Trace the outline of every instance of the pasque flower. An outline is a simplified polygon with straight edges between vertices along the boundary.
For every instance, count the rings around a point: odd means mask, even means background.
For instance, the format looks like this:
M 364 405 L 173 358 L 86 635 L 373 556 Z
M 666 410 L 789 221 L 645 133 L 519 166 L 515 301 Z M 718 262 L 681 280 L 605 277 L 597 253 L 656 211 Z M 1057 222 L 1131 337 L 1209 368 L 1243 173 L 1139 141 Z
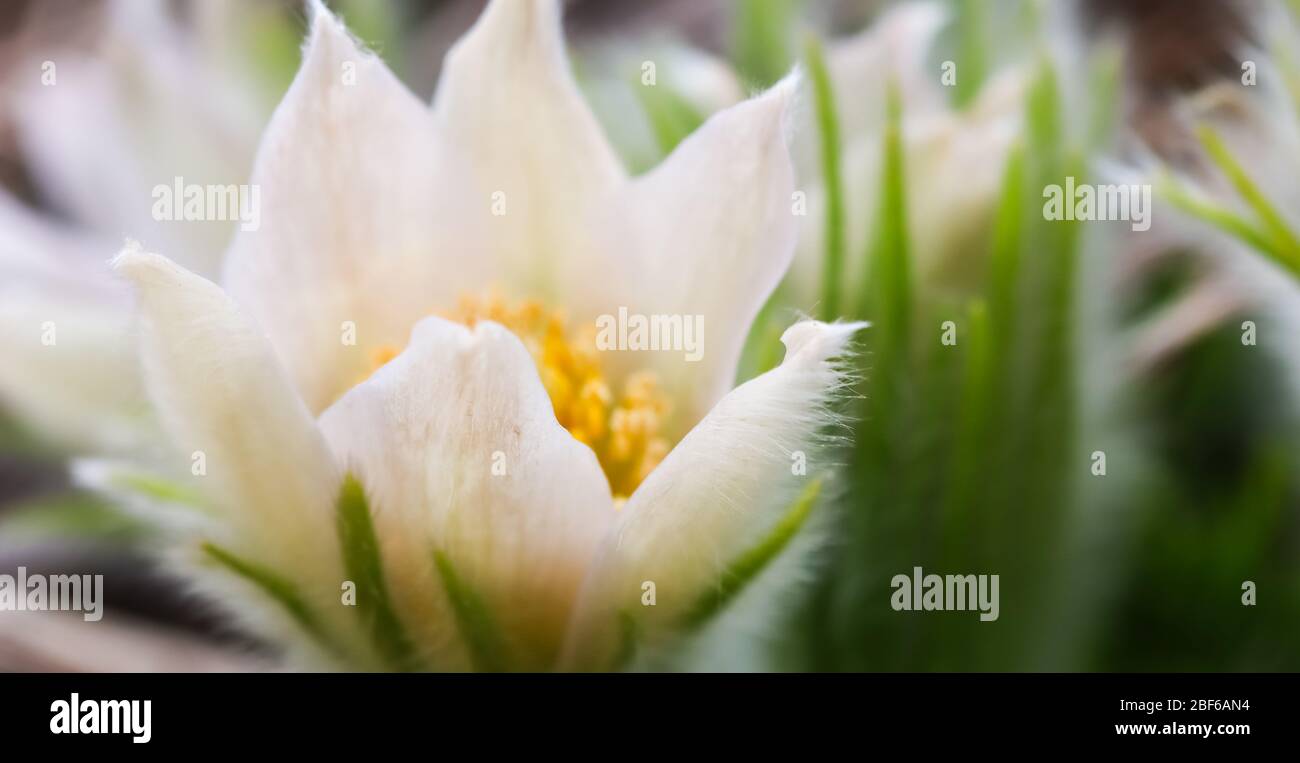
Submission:
M 0 351 L 8 360 L 0 366 L 0 402 L 42 438 L 76 451 L 117 452 L 141 449 L 155 433 L 142 401 L 129 328 L 132 301 L 125 286 L 105 277 L 107 252 L 128 232 L 172 253 L 175 259 L 205 276 L 215 274 L 233 226 L 223 221 L 176 223 L 153 219 L 151 189 L 181 176 L 191 183 L 243 184 L 262 124 L 273 103 L 263 104 L 253 79 L 230 65 L 243 21 L 257 12 L 248 2 L 191 4 L 192 27 L 184 27 L 169 16 L 164 2 L 115 0 L 104 4 L 102 26 L 87 48 L 29 50 L 0 84 L 0 109 L 10 118 L 36 189 L 57 214 L 41 214 L 0 189 Z
M 782 365 L 731 390 L 740 349 L 751 322 L 793 257 L 796 229 L 786 131 L 793 79 L 713 117 L 651 173 L 627 177 L 570 80 L 555 0 L 496 0 L 448 56 L 432 108 L 420 103 L 320 5 L 315 3 L 302 67 L 261 141 L 251 180 L 261 188 L 261 227 L 235 235 L 219 285 L 131 244 L 114 261 L 139 294 L 145 386 L 192 478 L 183 491 L 150 490 L 178 535 L 174 557 L 198 585 L 305 663 L 388 669 L 609 669 L 706 619 L 763 575 L 809 514 L 826 470 L 819 448 L 846 380 L 836 360 L 860 324 L 797 323 L 786 331 Z M 638 315 L 703 320 L 705 344 L 698 363 L 681 352 L 598 352 L 590 328 L 619 310 Z M 117 489 L 130 485 L 101 465 L 82 476 Z

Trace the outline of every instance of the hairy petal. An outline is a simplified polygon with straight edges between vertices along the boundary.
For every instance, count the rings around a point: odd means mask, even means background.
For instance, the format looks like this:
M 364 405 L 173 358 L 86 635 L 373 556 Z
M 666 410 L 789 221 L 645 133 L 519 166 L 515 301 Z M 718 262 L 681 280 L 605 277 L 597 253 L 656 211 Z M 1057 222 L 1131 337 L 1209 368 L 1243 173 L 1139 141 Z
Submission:
M 117 271 L 132 280 L 140 298 L 142 358 L 147 389 L 177 451 L 196 465 L 185 488 L 201 494 L 214 506 L 220 520 L 220 535 L 202 539 L 297 585 L 308 606 L 343 639 L 356 632 L 354 613 L 340 604 L 339 587 L 344 578 L 333 513 L 340 479 L 327 446 L 263 334 L 219 287 L 160 256 L 129 247 L 114 260 Z M 363 654 L 365 647 L 352 642 L 353 654 Z
M 109 4 L 103 31 L 90 52 L 62 52 L 54 57 L 56 86 L 36 84 L 16 90 L 14 114 L 17 136 L 36 183 L 55 206 L 84 225 L 118 242 L 128 235 L 181 254 L 185 266 L 207 277 L 218 272 L 220 256 L 234 226 L 227 220 L 174 222 L 155 218 L 153 191 L 159 185 L 171 188 L 178 177 L 191 184 L 223 186 L 244 183 L 262 113 L 227 72 L 205 64 L 182 28 L 170 17 L 165 3 L 157 0 L 117 0 Z
M 631 497 L 602 547 L 585 584 L 565 653 L 568 666 L 605 668 L 621 648 L 614 638 L 620 619 L 630 618 L 643 636 L 680 628 L 711 589 L 719 584 L 722 567 L 767 537 L 815 475 L 825 470 L 817 465 L 824 428 L 835 420 L 828 406 L 847 381 L 842 366 L 835 362 L 861 324 L 829 324 L 807 321 L 795 324 L 782 336 L 788 352 L 781 366 L 732 390 L 678 445 Z M 644 582 L 654 582 L 657 600 L 654 607 L 641 606 Z M 807 477 L 794 468 L 801 452 L 808 461 Z
M 590 258 L 587 230 L 596 201 L 620 186 L 626 175 L 576 86 L 566 61 L 558 0 L 493 0 L 473 27 L 448 54 L 433 106 L 442 137 L 465 158 L 472 171 L 458 191 L 475 202 L 473 213 L 493 235 L 488 250 L 477 255 L 492 260 L 511 286 L 556 299 L 564 297 L 565 280 L 556 278 L 555 263 Z
M 793 256 L 798 227 L 793 208 L 794 179 L 786 139 L 789 108 L 798 84 L 793 75 L 758 97 L 718 113 L 687 139 L 662 165 L 617 194 L 612 209 L 602 215 L 601 250 L 610 254 L 599 263 L 601 278 L 574 273 L 571 279 L 588 287 L 575 301 L 581 313 L 614 315 L 620 306 L 640 315 L 702 316 L 703 340 L 696 358 L 684 347 L 672 352 L 609 354 L 615 363 L 630 368 L 653 362 L 678 406 L 676 413 L 679 431 L 690 429 L 732 385 L 743 342 L 757 313 L 785 273 Z
M 253 183 L 260 196 L 260 226 L 239 232 L 228 253 L 224 285 L 263 325 L 311 410 L 321 411 L 369 370 L 376 347 L 402 343 L 416 319 L 452 302 L 458 283 L 472 282 L 473 264 L 459 248 L 471 249 L 472 232 L 459 227 L 468 217 L 457 211 L 458 188 L 447 153 L 440 150 L 429 109 L 403 86 L 378 57 L 360 48 L 340 22 L 318 3 L 313 3 L 313 20 L 300 71 L 263 137 L 253 172 Z M 446 277 L 453 267 L 459 278 Z
M 558 424 L 529 352 L 516 337 L 495 323 L 483 322 L 473 329 L 432 316 L 417 324 L 407 349 L 323 413 L 320 424 L 338 460 L 364 484 L 370 497 L 391 593 L 430 663 L 461 668 L 466 657 L 453 629 L 458 627 L 449 594 L 472 591 L 516 662 L 509 667 L 536 669 L 550 667 L 585 568 L 614 512 L 609 488 L 594 454 Z M 435 553 L 440 556 L 451 575 L 436 568 Z

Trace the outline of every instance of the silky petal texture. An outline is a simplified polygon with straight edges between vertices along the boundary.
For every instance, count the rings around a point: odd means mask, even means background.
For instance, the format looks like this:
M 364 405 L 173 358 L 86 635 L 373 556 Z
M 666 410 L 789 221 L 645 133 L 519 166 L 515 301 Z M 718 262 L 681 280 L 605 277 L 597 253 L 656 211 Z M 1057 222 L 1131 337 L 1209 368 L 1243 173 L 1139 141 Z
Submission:
M 473 169 L 458 192 L 476 202 L 475 219 L 491 236 L 490 248 L 478 256 L 492 260 L 507 286 L 565 305 L 573 291 L 592 288 L 588 264 L 594 257 L 586 230 L 599 210 L 593 205 L 620 186 L 626 174 L 573 81 L 566 61 L 557 0 L 499 0 L 490 3 L 476 24 L 448 53 L 433 105 L 441 136 Z
M 550 668 L 586 566 L 615 512 L 609 487 L 594 454 L 558 424 L 529 352 L 515 336 L 495 323 L 483 322 L 472 329 L 438 318 L 426 318 L 416 326 L 406 350 L 324 413 L 319 422 L 339 462 L 358 476 L 370 497 L 391 591 L 401 613 L 412 614 L 417 644 L 442 651 L 449 627 L 455 627 L 432 559 L 435 549 L 445 554 L 459 576 L 484 602 L 514 654 L 522 656 L 517 669 Z M 440 665 L 441 652 L 430 662 Z
M 187 486 L 211 500 L 224 520 L 225 535 L 206 539 L 297 584 L 308 606 L 349 643 L 352 654 L 365 654 L 354 610 L 341 605 L 338 590 L 344 578 L 333 510 L 341 479 L 324 439 L 288 380 L 264 335 L 215 284 L 187 271 L 163 257 L 128 247 L 114 261 L 117 271 L 132 280 L 140 299 L 142 360 L 149 394 L 178 452 L 189 458 L 196 452 L 204 454 L 206 475 L 192 477 Z
M 92 54 L 70 53 L 53 55 L 55 84 L 46 86 L 40 79 L 39 61 L 30 64 L 37 76 L 17 85 L 12 109 L 19 142 L 38 187 L 53 204 L 82 225 L 120 242 L 123 236 L 133 236 L 184 254 L 184 265 L 204 275 L 213 275 L 235 224 L 229 220 L 181 221 L 155 219 L 153 191 L 159 185 L 171 187 L 179 176 L 188 184 L 224 186 L 245 183 L 261 115 L 235 84 L 197 60 L 180 28 L 166 14 L 163 2 L 112 2 L 105 31 Z
M 360 49 L 339 22 L 316 4 L 302 68 L 271 121 L 258 153 L 252 181 L 261 191 L 261 228 L 239 232 L 229 251 L 224 275 L 226 288 L 266 329 L 310 409 L 319 413 L 372 368 L 375 347 L 402 345 L 417 318 L 452 305 L 457 291 L 479 286 L 470 232 L 458 227 L 468 216 L 457 208 L 464 189 L 457 186 L 448 153 L 440 152 L 428 106 L 409 93 L 376 56 Z
M 791 326 L 781 338 L 788 351 L 782 365 L 732 390 L 678 445 L 627 501 L 588 574 L 565 653 L 567 667 L 604 669 L 616 654 L 621 614 L 633 617 L 642 633 L 671 629 L 717 581 L 721 568 L 766 534 L 818 471 L 819 448 L 826 427 L 837 420 L 828 407 L 847 382 L 843 366 L 834 360 L 844 354 L 852 335 L 866 324 L 828 324 L 808 320 Z M 657 602 L 654 607 L 642 607 L 642 583 L 655 582 Z M 796 451 L 808 457 L 808 476 L 796 475 L 793 467 Z
M 660 167 L 631 183 L 617 195 L 597 236 L 598 249 L 614 253 L 582 282 L 600 286 L 576 301 L 578 314 L 617 316 L 619 307 L 643 316 L 702 316 L 703 336 L 698 359 L 688 359 L 688 347 L 673 347 L 658 351 L 611 351 L 603 353 L 617 376 L 645 366 L 657 371 L 675 408 L 671 413 L 677 435 L 689 429 L 731 388 L 742 345 L 755 317 L 790 265 L 799 225 L 792 208 L 795 181 L 785 139 L 789 106 L 798 86 L 794 75 L 761 96 L 719 113 L 684 141 Z

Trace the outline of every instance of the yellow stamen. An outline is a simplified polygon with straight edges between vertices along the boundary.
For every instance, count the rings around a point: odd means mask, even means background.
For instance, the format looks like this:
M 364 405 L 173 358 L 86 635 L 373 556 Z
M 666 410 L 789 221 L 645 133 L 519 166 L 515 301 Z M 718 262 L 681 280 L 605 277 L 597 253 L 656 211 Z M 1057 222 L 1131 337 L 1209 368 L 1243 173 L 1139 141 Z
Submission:
M 548 311 L 541 303 L 529 300 L 513 305 L 493 291 L 484 295 L 464 294 L 454 309 L 441 315 L 471 327 L 479 321 L 490 320 L 505 326 L 522 340 L 536 363 L 559 423 L 580 441 L 592 448 L 607 476 L 618 506 L 624 501 L 667 454 L 671 445 L 663 432 L 669 402 L 653 372 L 643 371 L 629 375 L 615 393 L 605 376 L 595 342 L 595 326 L 582 330 L 571 330 L 563 311 Z M 396 348 L 384 347 L 374 352 L 375 370 L 398 354 Z

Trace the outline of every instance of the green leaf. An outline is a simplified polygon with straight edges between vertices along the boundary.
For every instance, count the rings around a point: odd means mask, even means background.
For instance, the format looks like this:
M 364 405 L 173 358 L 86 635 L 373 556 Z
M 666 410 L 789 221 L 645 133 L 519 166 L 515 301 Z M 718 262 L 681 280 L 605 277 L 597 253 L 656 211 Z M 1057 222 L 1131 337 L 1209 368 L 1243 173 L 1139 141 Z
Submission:
M 356 610 L 365 622 L 367 630 L 380 654 L 390 666 L 401 671 L 414 668 L 413 648 L 388 596 L 379 548 L 366 495 L 363 487 L 353 474 L 349 473 L 344 476 L 336 506 L 336 519 L 345 572 L 356 587 L 357 599 Z
M 965 372 L 961 389 L 961 400 L 956 430 L 952 483 L 944 525 L 948 554 L 955 554 L 963 538 L 970 536 L 968 526 L 974 506 L 974 498 L 979 488 L 981 468 L 989 451 L 988 424 L 991 411 L 987 403 L 994 395 L 995 368 L 990 346 L 988 313 L 983 302 L 975 299 L 967 310 L 965 349 Z
M 874 225 L 874 237 L 868 259 L 867 285 L 862 292 L 867 297 L 860 314 L 879 321 L 880 335 L 891 349 L 902 347 L 906 342 L 911 309 L 910 243 L 908 229 L 904 151 L 901 124 L 902 105 L 896 82 L 891 82 L 887 102 L 887 120 L 882 139 L 882 164 L 878 207 Z
M 732 45 L 732 59 L 743 80 L 750 86 L 767 87 L 779 80 L 789 69 L 793 60 L 790 31 L 797 27 L 796 12 L 798 3 L 794 0 L 734 0 L 735 14 L 733 18 L 734 35 Z
M 1300 275 L 1300 241 L 1284 219 L 1233 156 L 1221 137 L 1210 126 L 1201 126 L 1198 130 L 1198 137 L 1205 150 L 1247 204 L 1255 213 L 1262 224 L 1264 230 L 1274 245 L 1276 254 L 1287 268 Z
M 737 557 L 723 569 L 718 585 L 703 596 L 687 613 L 684 623 L 688 628 L 697 627 L 722 610 L 784 550 L 802 527 L 813 509 L 821 487 L 821 478 L 816 478 L 811 481 L 775 526 L 760 542 Z
M 197 508 L 203 508 L 203 500 L 199 495 L 182 484 L 153 475 L 139 472 L 117 471 L 109 477 L 108 483 L 112 488 L 140 495 L 155 501 Z
M 481 672 L 502 672 L 508 669 L 505 645 L 494 618 L 482 598 L 458 575 L 448 557 L 442 551 L 434 550 L 434 561 L 446 591 L 461 634 L 469 648 L 474 670 Z
M 1187 214 L 1221 230 L 1276 261 L 1283 266 L 1294 271 L 1293 267 L 1278 249 L 1275 241 L 1253 221 L 1235 212 L 1196 195 L 1169 175 L 1164 175 L 1156 185 L 1157 192 L 1174 206 Z
M 1025 159 L 1023 146 L 1018 144 L 1011 147 L 1003 175 L 1000 198 L 994 223 L 994 237 L 990 258 L 990 310 L 993 327 L 993 341 L 997 352 L 1010 343 L 1013 334 L 1016 308 L 1017 284 L 1020 267 L 1022 240 L 1022 210 L 1025 182 Z
M 1090 150 L 1100 149 L 1112 134 L 1118 121 L 1117 112 L 1117 105 L 1122 102 L 1120 91 L 1123 72 L 1123 56 L 1117 49 L 1103 48 L 1090 64 L 1089 104 L 1090 108 L 1089 123 L 1086 146 Z
M 824 241 L 825 245 L 821 305 L 822 319 L 830 321 L 839 317 L 839 291 L 842 285 L 845 254 L 844 192 L 841 169 L 839 126 L 832 85 L 820 41 L 814 36 L 809 36 L 805 49 L 805 58 L 813 88 L 820 149 L 822 174 L 827 197 Z
M 1061 158 L 1064 142 L 1061 96 L 1055 71 L 1050 58 L 1044 53 L 1039 61 L 1038 68 L 1026 98 L 1026 127 L 1028 154 L 1032 162 L 1037 180 L 1041 180 L 1043 185 L 1053 182 L 1060 182 Z
M 986 38 L 988 0 L 957 0 L 954 26 L 958 30 L 957 59 L 958 72 L 953 95 L 954 104 L 959 110 L 973 103 L 987 77 L 988 61 Z
M 280 604 L 301 627 L 323 644 L 329 645 L 329 641 L 325 636 L 316 617 L 291 581 L 266 568 L 253 564 L 210 542 L 202 542 L 201 549 L 209 558 L 259 588 L 270 598 Z
M 395 0 L 387 2 L 374 2 L 370 0 L 338 0 L 338 13 L 351 33 L 364 42 L 369 49 L 381 55 L 389 66 L 401 76 L 403 57 L 402 52 L 403 34 L 409 9 L 406 3 Z
M 705 117 L 681 94 L 664 84 L 644 85 L 638 80 L 630 85 L 646 116 L 661 152 L 665 156 L 671 153 L 679 143 L 696 130 L 704 121 Z

